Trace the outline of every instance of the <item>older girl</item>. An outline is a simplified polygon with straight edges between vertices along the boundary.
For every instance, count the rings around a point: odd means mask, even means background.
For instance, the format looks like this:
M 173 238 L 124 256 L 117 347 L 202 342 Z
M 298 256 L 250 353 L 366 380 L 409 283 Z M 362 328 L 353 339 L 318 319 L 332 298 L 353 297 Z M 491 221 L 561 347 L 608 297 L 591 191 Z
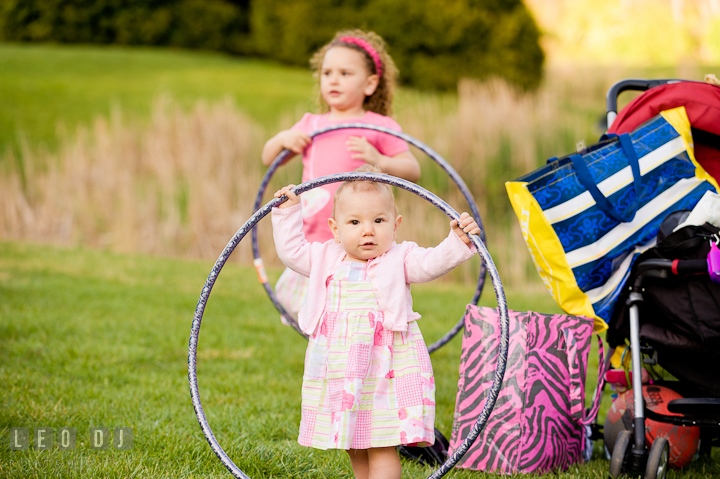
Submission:
M 310 133 L 329 126 L 351 122 L 371 124 L 401 131 L 400 125 L 390 117 L 397 71 L 383 39 L 370 31 L 352 30 L 337 33 L 333 40 L 319 50 L 311 60 L 311 66 L 319 82 L 321 114 L 306 113 L 291 129 L 280 132 L 265 143 L 261 159 L 266 166 L 285 148 L 302 155 L 303 166 L 302 181 L 305 182 L 325 175 L 352 171 L 365 164 L 375 165 L 389 174 L 417 182 L 421 168 L 406 143 L 396 137 L 371 130 L 359 129 L 345 129 L 324 134 L 311 140 Z M 314 189 L 302 195 L 304 232 L 308 240 L 322 242 L 333 238 L 326 221 L 331 212 L 333 194 L 338 187 L 336 183 Z M 296 316 L 304 299 L 307 286 L 306 279 L 286 269 L 274 288 L 279 300 L 291 315 Z

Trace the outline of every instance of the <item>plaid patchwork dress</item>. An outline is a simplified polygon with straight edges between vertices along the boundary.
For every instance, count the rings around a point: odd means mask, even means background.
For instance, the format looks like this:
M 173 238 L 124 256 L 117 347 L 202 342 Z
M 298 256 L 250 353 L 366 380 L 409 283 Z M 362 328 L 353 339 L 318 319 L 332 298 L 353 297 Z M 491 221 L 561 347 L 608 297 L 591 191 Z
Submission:
M 282 305 L 293 320 L 297 321 L 299 311 L 304 303 L 308 288 L 308 278 L 286 267 L 275 285 L 275 293 L 278 300 Z M 288 325 L 290 324 L 281 314 L 281 323 Z
M 362 449 L 403 445 L 430 445 L 434 443 L 435 385 L 429 355 L 422 335 L 416 322 L 409 322 L 407 333 L 382 329 L 382 315 L 367 275 L 367 263 L 343 261 L 328 282 L 327 302 L 319 326 L 310 338 L 306 354 L 302 390 L 302 416 L 298 441 L 301 445 L 321 449 Z

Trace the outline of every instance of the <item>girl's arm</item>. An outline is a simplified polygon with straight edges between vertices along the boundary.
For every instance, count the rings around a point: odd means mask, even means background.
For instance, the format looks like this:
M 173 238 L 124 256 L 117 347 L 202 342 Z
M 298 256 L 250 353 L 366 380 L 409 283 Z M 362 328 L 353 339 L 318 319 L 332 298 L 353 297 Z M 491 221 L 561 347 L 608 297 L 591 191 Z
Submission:
M 406 151 L 392 157 L 379 154 L 380 158 L 376 166 L 391 175 L 399 177 L 416 183 L 419 179 L 421 174 L 419 162 L 409 150 Z
M 265 166 L 269 166 L 272 162 L 283 149 L 287 149 L 296 154 L 301 154 L 310 143 L 311 139 L 306 133 L 300 130 L 289 129 L 280 132 L 268 140 L 264 145 L 261 157 L 262 162 Z M 290 155 L 286 160 L 290 159 L 295 155 Z
M 280 259 L 286 266 L 300 274 L 309 277 L 311 265 L 311 254 L 312 244 L 306 241 L 302 230 L 303 224 L 299 197 L 291 191 L 294 185 L 288 185 L 275 193 L 275 197 L 286 195 L 289 199 L 278 207 L 272 209 L 273 237 L 277 252 Z
M 360 159 L 368 163 L 378 167 L 390 175 L 399 177 L 416 183 L 420 177 L 420 166 L 417 160 L 412 153 L 408 150 L 391 157 L 381 154 L 365 137 L 351 136 L 347 142 L 348 148 L 351 153 L 351 157 L 355 159 Z
M 405 270 L 407 283 L 420 283 L 429 281 L 444 275 L 474 255 L 476 250 L 467 234 L 480 234 L 480 229 L 473 218 L 468 213 L 462 213 L 459 223 L 454 220 L 450 222 L 451 230 L 447 238 L 434 248 L 421 248 L 416 245 L 408 250 L 405 259 Z

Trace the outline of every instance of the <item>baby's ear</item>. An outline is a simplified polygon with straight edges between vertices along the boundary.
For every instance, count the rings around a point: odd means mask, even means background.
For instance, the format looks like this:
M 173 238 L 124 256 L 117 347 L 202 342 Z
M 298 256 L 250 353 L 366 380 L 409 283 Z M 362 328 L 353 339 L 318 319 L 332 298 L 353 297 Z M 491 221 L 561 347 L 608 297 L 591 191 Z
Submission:
M 328 225 L 333 235 L 336 242 L 338 242 L 339 239 L 337 231 L 338 227 L 336 220 L 334 218 L 330 217 L 329 219 L 328 217 Z

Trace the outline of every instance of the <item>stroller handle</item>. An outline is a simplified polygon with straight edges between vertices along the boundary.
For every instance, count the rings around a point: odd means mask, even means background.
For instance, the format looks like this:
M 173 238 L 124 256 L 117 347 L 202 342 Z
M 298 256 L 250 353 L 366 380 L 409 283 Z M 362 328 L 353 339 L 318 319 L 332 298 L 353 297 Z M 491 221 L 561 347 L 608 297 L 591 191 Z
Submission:
M 679 276 L 698 274 L 708 274 L 708 265 L 706 259 L 696 259 L 694 260 L 674 260 L 672 269 L 673 273 Z
M 610 128 L 617 115 L 617 100 L 620 94 L 625 91 L 645 91 L 651 88 L 665 84 L 682 82 L 689 80 L 673 79 L 655 79 L 651 80 L 641 79 L 625 79 L 617 82 L 611 86 L 606 95 L 607 128 Z
M 645 91 L 654 87 L 670 83 L 677 83 L 689 80 L 675 79 L 655 79 L 651 80 L 643 79 L 625 79 L 617 82 L 611 86 L 606 95 L 606 106 L 607 112 L 613 112 L 617 113 L 617 99 L 622 92 L 629 91 Z
M 657 259 L 650 259 L 642 262 L 637 265 L 637 277 L 644 276 L 652 276 L 652 272 L 665 272 L 677 276 L 682 276 L 698 274 L 708 274 L 708 265 L 706 259 L 681 260 Z

